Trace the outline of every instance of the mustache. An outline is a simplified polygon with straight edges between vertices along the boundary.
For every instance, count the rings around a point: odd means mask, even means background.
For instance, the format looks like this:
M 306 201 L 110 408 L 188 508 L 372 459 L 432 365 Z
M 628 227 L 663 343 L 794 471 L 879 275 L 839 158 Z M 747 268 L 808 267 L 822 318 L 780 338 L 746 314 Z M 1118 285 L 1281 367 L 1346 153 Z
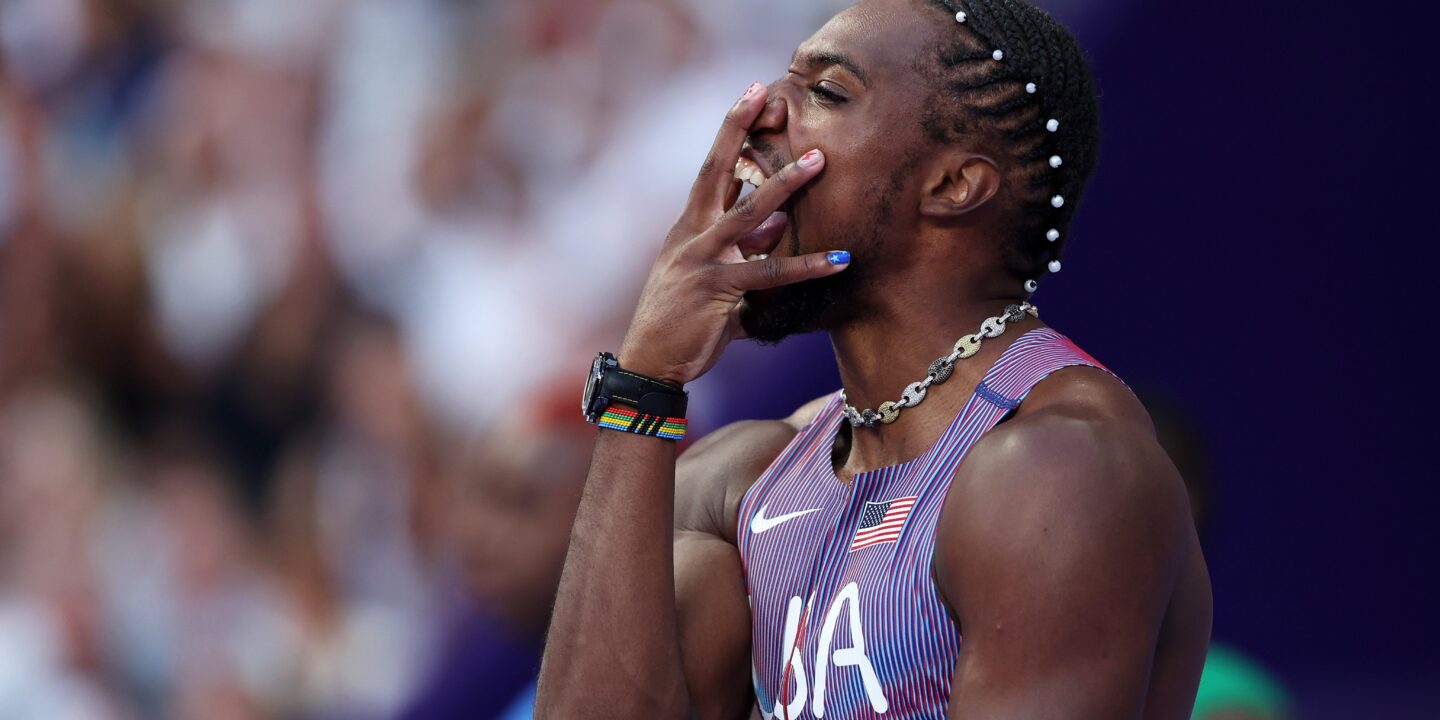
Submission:
M 753 135 L 747 138 L 747 143 L 755 154 L 764 158 L 771 172 L 777 172 L 785 166 L 788 162 L 773 144 Z

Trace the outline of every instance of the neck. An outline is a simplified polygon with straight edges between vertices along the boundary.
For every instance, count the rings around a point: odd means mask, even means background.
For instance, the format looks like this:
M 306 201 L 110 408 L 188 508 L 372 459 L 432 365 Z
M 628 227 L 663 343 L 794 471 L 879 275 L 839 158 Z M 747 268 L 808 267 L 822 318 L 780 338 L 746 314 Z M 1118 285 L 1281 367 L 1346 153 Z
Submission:
M 935 293 L 923 300 L 898 294 L 867 314 L 866 320 L 853 322 L 830 333 L 847 402 L 860 410 L 877 408 L 882 402 L 898 400 L 906 385 L 925 379 L 929 365 L 937 358 L 948 355 L 958 338 L 977 331 L 984 319 L 1001 314 L 1006 306 L 1023 301 L 1017 297 L 975 297 L 934 304 Z M 961 409 L 986 371 L 1013 340 L 1040 323 L 1029 317 L 1018 323 L 1010 323 L 1000 337 L 984 340 L 980 351 L 972 357 L 956 361 L 951 377 L 942 385 L 932 385 L 922 403 L 902 410 L 895 423 L 854 428 L 850 451 L 840 471 L 842 477 L 911 459 L 923 453 Z

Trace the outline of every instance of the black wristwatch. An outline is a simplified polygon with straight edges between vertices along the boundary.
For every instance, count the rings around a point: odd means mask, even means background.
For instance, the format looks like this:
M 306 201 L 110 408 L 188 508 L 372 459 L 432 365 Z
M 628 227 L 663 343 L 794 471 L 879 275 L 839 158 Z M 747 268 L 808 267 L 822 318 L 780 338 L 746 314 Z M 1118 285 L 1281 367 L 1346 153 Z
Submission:
M 582 401 L 582 411 L 589 422 L 596 422 L 610 405 L 615 402 L 627 404 L 641 414 L 679 419 L 685 418 L 689 395 L 680 387 L 672 383 L 630 372 L 621 368 L 615 356 L 607 352 L 600 352 L 594 360 L 585 386 Z

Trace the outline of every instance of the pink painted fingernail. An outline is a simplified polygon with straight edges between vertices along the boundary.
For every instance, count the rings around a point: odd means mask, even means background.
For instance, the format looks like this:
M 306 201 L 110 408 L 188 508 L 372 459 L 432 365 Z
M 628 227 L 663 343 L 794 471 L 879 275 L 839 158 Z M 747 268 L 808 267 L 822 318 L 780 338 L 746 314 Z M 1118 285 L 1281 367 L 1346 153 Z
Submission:
M 798 161 L 798 165 L 803 168 L 809 168 L 814 166 L 819 163 L 822 158 L 821 152 L 817 149 L 812 149 L 803 155 Z
M 752 82 L 747 89 L 741 99 L 748 99 L 756 94 L 762 86 L 757 82 Z

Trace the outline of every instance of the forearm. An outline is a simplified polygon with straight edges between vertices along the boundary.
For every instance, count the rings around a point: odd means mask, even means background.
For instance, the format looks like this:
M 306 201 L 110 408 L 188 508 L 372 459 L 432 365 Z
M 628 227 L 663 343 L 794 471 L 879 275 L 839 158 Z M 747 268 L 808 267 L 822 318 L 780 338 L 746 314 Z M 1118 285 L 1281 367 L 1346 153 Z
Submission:
M 538 715 L 549 718 L 681 718 L 691 714 L 678 630 L 673 547 L 675 448 L 672 442 L 615 431 L 601 430 L 575 524 L 548 637 L 537 701 Z M 659 249 L 619 355 L 625 372 L 682 385 L 711 369 L 730 340 L 741 335 L 740 304 L 746 293 L 833 275 L 848 267 L 849 252 L 769 255 L 787 228 L 785 213 L 777 212 L 790 196 L 824 170 L 824 155 L 816 148 L 775 172 L 761 187 L 737 201 L 740 184 L 733 174 L 748 132 L 766 106 L 769 88 L 754 82 L 730 110 L 692 188 L 686 207 Z M 752 254 L 767 255 L 762 261 L 745 261 Z
M 673 538 L 675 443 L 618 431 L 599 430 L 582 500 L 578 509 L 551 623 L 542 668 L 536 706 L 538 718 L 613 717 L 679 718 L 688 714 L 685 680 L 682 671 L 674 590 Z

